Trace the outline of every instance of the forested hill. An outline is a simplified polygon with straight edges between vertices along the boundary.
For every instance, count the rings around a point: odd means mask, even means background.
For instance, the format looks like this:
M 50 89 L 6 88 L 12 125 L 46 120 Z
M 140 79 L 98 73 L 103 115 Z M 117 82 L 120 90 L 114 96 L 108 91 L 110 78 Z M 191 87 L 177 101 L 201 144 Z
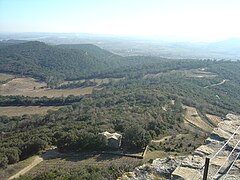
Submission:
M 102 75 L 108 72 L 113 71 L 114 67 L 118 67 L 121 57 L 101 49 L 95 46 L 91 45 L 78 45 L 74 48 L 67 47 L 66 45 L 61 47 L 48 45 L 44 43 L 36 41 L 14 44 L 10 45 L 0 48 L 0 71 L 33 76 L 45 80 L 51 76 L 60 78 L 65 79 L 71 79 L 91 77 Z
M 88 54 L 90 54 L 103 59 L 116 58 L 120 58 L 121 56 L 114 54 L 95 45 L 91 44 L 63 44 L 56 46 L 58 47 L 66 49 L 73 49 L 85 51 Z

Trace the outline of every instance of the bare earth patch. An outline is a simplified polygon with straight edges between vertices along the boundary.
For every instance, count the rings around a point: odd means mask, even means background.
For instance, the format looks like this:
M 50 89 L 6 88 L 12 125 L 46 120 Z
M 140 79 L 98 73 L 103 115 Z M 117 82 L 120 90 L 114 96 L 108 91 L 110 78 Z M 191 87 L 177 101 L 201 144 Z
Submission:
M 52 110 L 57 110 L 63 106 L 32 106 L 7 106 L 5 107 L 0 107 L 0 116 L 6 115 L 7 116 L 21 116 L 25 114 L 40 114 L 42 115 L 47 114 L 47 111 Z

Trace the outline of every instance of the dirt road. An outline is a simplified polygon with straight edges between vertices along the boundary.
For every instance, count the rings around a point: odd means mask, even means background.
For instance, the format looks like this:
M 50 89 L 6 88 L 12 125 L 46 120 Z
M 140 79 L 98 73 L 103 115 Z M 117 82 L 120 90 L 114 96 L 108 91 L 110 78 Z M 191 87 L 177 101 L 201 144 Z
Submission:
M 220 82 L 216 84 L 213 84 L 209 86 L 205 86 L 204 88 L 212 87 L 224 84 L 226 81 L 230 81 L 225 79 Z
M 43 158 L 39 156 L 36 156 L 32 163 L 17 173 L 9 178 L 8 180 L 13 180 L 11 179 L 18 178 L 20 176 L 25 174 L 26 173 L 41 162 L 43 161 Z
M 45 153 L 41 156 L 36 156 L 34 160 L 27 166 L 14 175 L 7 179 L 10 180 L 11 180 L 25 174 L 40 163 L 44 160 L 53 158 L 58 157 L 59 153 L 57 151 L 56 147 L 52 147 L 52 148 L 46 151 L 46 153 Z

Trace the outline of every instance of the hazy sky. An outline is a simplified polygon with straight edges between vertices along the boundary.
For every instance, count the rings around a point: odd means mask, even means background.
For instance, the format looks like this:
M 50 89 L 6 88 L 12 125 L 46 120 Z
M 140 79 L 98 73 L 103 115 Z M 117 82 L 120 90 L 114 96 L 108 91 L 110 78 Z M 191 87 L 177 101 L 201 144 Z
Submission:
M 0 0 L 0 32 L 81 32 L 86 33 L 109 34 L 124 35 L 145 36 L 184 40 L 205 41 L 211 41 L 220 40 L 233 37 L 240 37 L 240 25 L 239 21 L 240 15 L 240 0 Z

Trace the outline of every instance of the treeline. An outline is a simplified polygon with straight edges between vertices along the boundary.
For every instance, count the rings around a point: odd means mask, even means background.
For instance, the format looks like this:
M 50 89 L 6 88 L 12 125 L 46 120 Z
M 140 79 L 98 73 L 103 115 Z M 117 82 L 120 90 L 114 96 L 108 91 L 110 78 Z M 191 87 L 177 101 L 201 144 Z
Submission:
M 0 94 L 0 106 L 59 106 L 68 105 L 77 102 L 81 101 L 82 97 L 83 96 L 78 96 L 70 95 L 66 97 L 57 97 L 49 98 L 45 96 L 43 97 L 37 97 L 19 96 L 1 96 Z
M 58 85 L 56 89 L 68 89 L 77 88 L 92 87 L 97 85 L 97 83 L 89 80 L 85 80 L 84 82 L 78 81 L 74 82 L 70 82 L 66 84 L 63 84 L 59 86 Z

